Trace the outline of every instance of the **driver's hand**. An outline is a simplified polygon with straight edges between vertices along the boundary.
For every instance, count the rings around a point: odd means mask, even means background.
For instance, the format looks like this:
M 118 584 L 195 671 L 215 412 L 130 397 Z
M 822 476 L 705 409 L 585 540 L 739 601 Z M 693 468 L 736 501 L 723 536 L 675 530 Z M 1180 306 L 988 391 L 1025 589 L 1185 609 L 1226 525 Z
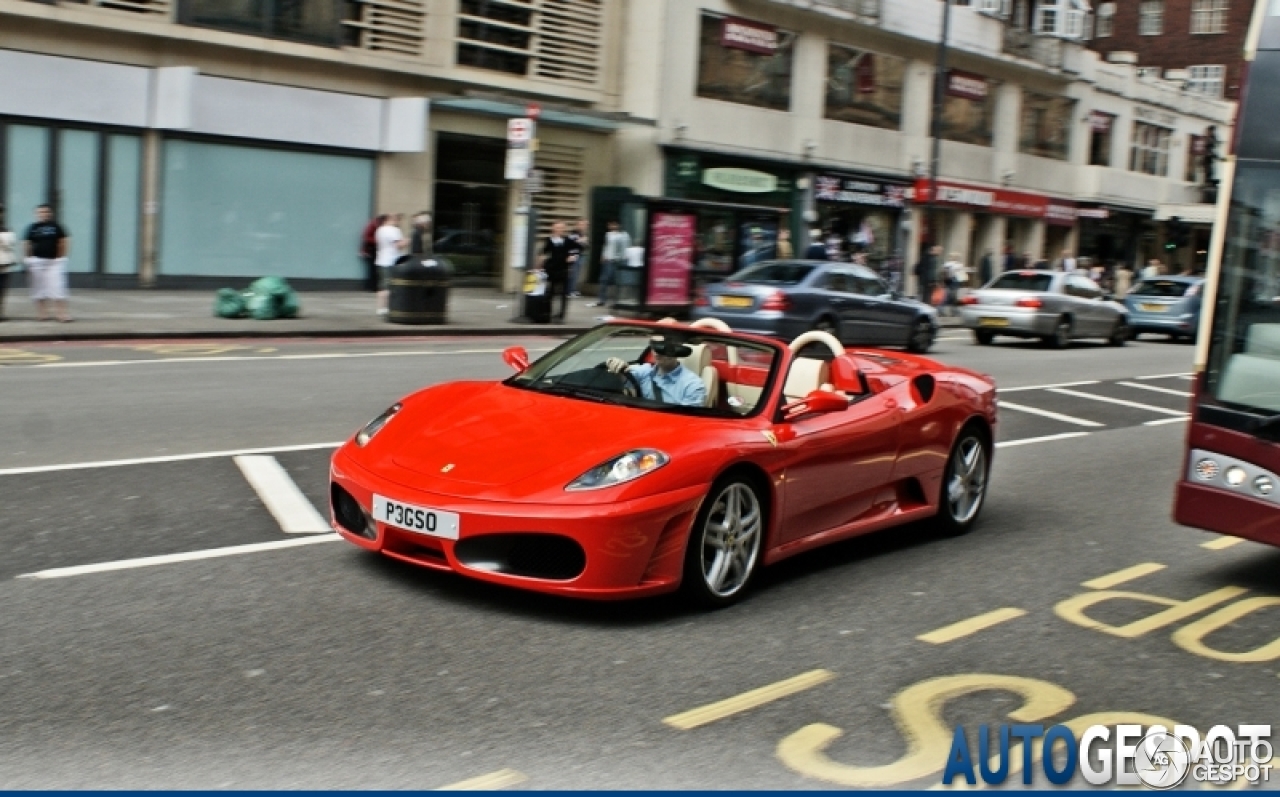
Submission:
M 606 363 L 606 367 L 609 372 L 617 374 L 624 372 L 628 369 L 630 364 L 624 359 L 616 357 L 610 357 Z

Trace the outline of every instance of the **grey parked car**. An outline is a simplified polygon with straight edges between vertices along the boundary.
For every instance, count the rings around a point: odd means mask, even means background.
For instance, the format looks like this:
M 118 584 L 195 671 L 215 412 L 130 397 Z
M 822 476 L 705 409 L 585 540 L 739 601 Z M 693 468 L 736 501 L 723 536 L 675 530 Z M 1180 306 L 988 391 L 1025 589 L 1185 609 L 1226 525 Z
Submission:
M 1064 348 L 1075 338 L 1102 338 L 1116 346 L 1124 346 L 1131 335 L 1126 309 L 1090 279 L 1079 273 L 1036 270 L 1019 270 L 1004 273 L 962 299 L 961 315 L 963 326 L 973 330 L 976 342 L 982 345 L 990 344 L 997 335 L 1041 339 L 1054 348 Z
M 1129 313 L 1130 324 L 1135 336 L 1144 332 L 1167 334 L 1174 338 L 1195 339 L 1198 330 L 1201 306 L 1202 277 L 1184 276 L 1163 276 L 1139 281 L 1123 299 Z
M 789 340 L 813 329 L 831 332 L 844 343 L 883 346 L 902 346 L 916 353 L 926 352 L 933 344 L 939 326 L 936 308 L 896 293 L 873 270 L 861 265 L 826 261 L 790 260 L 760 262 L 719 282 L 701 287 L 695 300 L 694 319 L 713 318 L 724 321 L 735 330 Z

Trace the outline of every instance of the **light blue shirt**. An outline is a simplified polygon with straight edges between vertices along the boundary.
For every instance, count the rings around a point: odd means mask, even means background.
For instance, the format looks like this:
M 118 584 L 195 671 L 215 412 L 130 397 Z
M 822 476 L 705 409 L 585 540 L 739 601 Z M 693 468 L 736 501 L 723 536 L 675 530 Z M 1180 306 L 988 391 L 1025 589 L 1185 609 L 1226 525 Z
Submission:
M 661 394 L 663 402 L 687 406 L 705 406 L 706 388 L 700 377 L 694 374 L 679 363 L 670 373 L 662 374 L 655 366 L 648 363 L 631 366 L 630 372 L 636 379 L 645 398 L 655 400 L 654 387 L 655 383 Z

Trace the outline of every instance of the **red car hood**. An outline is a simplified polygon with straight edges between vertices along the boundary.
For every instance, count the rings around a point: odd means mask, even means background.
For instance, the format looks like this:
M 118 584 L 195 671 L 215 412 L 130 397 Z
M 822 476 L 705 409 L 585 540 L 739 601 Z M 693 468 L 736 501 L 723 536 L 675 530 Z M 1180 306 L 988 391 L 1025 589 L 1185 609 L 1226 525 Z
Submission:
M 667 450 L 688 432 L 690 423 L 706 423 L 706 420 L 549 395 L 493 383 L 455 383 L 424 391 L 408 400 L 403 410 L 376 440 L 397 470 L 415 473 L 414 486 L 456 494 L 474 494 L 472 487 L 503 487 L 539 475 L 561 487 L 597 464 L 634 448 L 656 447 Z

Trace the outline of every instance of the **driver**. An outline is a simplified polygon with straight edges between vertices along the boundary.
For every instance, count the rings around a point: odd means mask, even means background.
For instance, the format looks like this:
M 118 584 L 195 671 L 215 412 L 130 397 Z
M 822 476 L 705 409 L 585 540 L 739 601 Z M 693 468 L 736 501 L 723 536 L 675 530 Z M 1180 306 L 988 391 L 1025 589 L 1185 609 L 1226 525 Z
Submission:
M 692 355 L 692 350 L 687 346 L 660 338 L 654 338 L 650 344 L 656 358 L 656 364 L 632 364 L 618 357 L 612 357 L 605 364 L 610 372 L 618 374 L 629 372 L 636 380 L 644 398 L 685 406 L 705 406 L 706 388 L 701 378 L 684 367 L 678 358 Z

